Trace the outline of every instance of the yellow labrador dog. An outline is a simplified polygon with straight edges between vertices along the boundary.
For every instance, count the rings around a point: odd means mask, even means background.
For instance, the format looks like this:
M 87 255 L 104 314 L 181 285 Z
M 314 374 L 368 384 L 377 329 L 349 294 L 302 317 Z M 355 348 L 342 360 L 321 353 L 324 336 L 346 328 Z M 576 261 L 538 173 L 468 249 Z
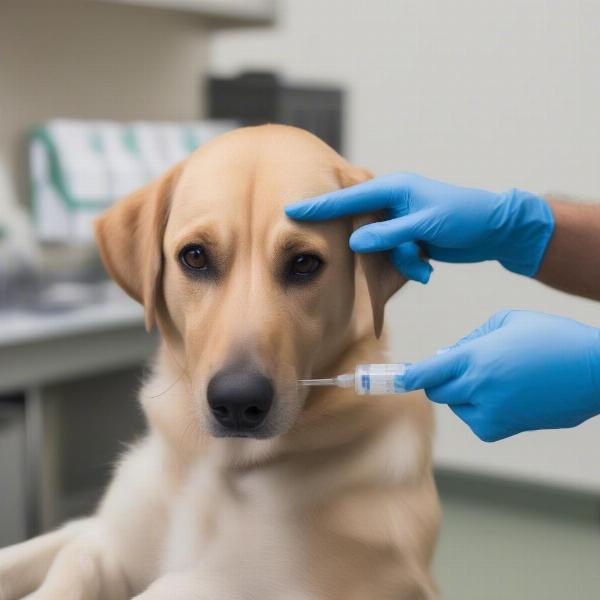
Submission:
M 404 282 L 381 254 L 354 256 L 347 244 L 354 223 L 349 219 L 306 225 L 285 218 L 283 207 L 290 202 L 368 179 L 368 172 L 352 166 L 321 141 L 304 131 L 281 125 L 240 129 L 217 138 L 159 179 L 121 201 L 98 220 L 96 232 L 103 260 L 112 277 L 145 308 L 147 327 L 157 324 L 164 340 L 140 397 L 148 422 L 148 434 L 125 454 L 95 515 L 0 552 L 0 599 L 50 600 L 248 600 L 409 600 L 437 598 L 429 567 L 439 523 L 439 507 L 430 467 L 431 411 L 421 395 L 364 398 L 336 388 L 307 391 L 298 387 L 297 379 L 351 371 L 358 362 L 385 362 L 381 331 L 385 301 Z

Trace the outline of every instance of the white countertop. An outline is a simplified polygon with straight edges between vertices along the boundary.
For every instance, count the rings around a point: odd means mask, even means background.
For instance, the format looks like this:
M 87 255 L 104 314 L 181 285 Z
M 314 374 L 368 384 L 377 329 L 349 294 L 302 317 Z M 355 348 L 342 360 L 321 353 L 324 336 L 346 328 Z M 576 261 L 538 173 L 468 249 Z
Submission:
M 99 302 L 68 310 L 52 312 L 38 312 L 30 310 L 15 308 L 0 311 L 0 347 L 4 347 L 84 334 L 96 331 L 138 325 L 143 326 L 143 308 L 127 296 L 112 283 L 106 285 L 104 292 L 105 299 Z
M 148 334 L 144 328 L 142 307 L 130 299 L 113 284 L 103 284 L 86 297 L 97 297 L 99 301 L 84 303 L 79 307 L 68 310 L 49 312 L 38 312 L 15 308 L 0 311 L 0 393 L 31 391 L 44 386 L 141 364 L 150 357 L 156 346 L 157 336 Z

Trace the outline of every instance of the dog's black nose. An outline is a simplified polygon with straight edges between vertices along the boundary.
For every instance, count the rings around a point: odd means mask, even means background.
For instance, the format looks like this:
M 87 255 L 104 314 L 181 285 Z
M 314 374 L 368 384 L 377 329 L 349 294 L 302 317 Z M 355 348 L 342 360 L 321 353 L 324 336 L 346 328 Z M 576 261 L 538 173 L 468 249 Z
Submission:
M 216 373 L 209 382 L 207 393 L 207 398 L 210 409 L 215 418 L 223 427 L 234 432 L 250 432 L 258 427 L 264 422 L 273 402 L 273 388 L 270 380 L 261 374 L 233 369 L 225 369 Z

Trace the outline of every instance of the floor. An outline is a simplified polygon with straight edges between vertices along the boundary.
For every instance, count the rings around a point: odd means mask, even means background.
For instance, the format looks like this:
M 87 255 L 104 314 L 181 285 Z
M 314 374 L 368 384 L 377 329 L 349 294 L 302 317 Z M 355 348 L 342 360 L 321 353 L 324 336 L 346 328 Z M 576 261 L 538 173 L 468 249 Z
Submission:
M 596 498 L 575 497 L 569 494 L 516 486 L 513 494 L 509 487 L 495 481 L 487 486 L 478 481 L 473 492 L 470 481 L 464 485 L 449 478 L 439 483 L 444 512 L 444 523 L 433 568 L 444 600 L 501 600 L 530 599 L 559 600 L 572 599 L 583 600 L 600 598 L 600 523 L 599 514 L 600 501 Z

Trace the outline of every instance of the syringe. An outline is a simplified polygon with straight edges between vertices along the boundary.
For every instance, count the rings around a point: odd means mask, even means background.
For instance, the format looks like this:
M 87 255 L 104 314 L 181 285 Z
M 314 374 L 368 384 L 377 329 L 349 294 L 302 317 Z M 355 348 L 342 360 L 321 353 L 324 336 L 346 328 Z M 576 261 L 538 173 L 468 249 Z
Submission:
M 345 373 L 333 378 L 298 380 L 302 386 L 335 386 L 345 388 L 354 387 L 355 392 L 360 395 L 372 395 L 393 394 L 406 392 L 405 383 L 406 372 L 411 363 L 397 363 L 395 364 L 362 364 L 357 366 L 354 373 Z

